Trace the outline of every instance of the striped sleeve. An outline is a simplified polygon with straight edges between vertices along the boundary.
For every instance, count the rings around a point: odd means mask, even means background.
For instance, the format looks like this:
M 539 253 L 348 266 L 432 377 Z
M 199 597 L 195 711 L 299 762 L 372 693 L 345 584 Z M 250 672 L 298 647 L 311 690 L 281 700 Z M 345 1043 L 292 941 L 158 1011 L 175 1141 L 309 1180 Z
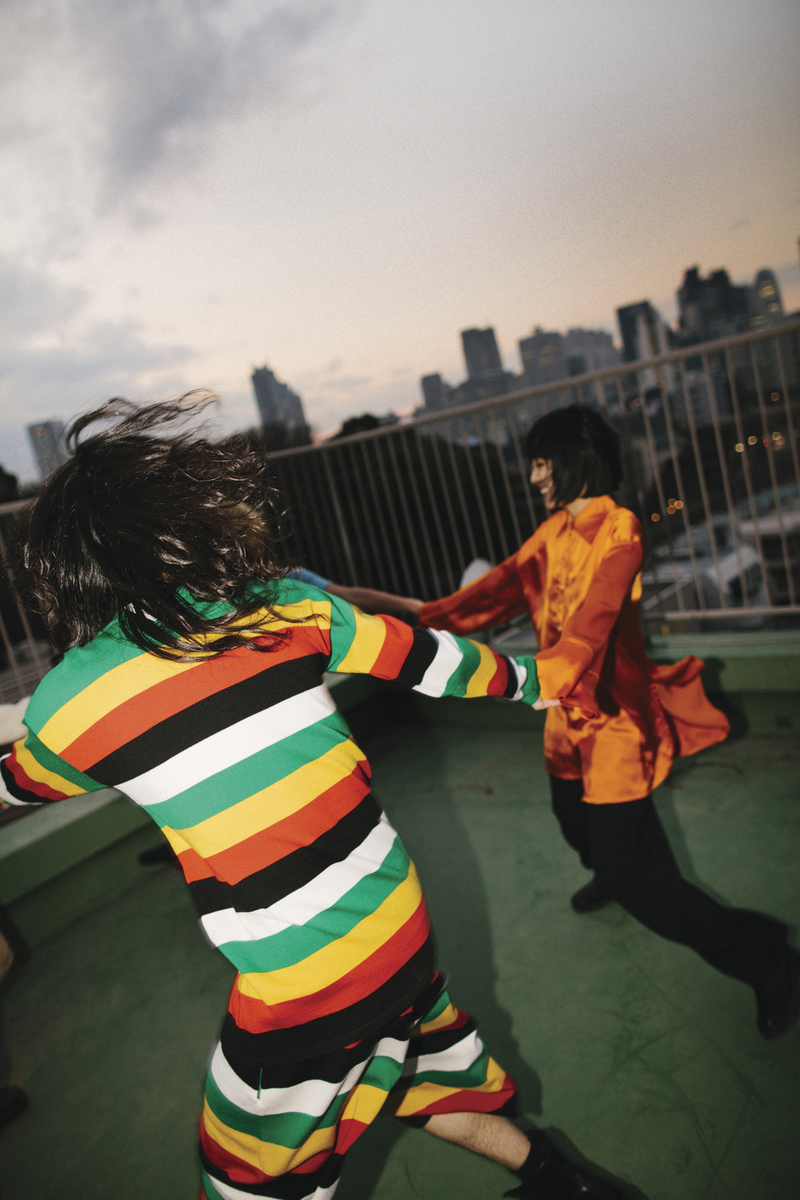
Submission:
M 519 700 L 532 705 L 540 697 L 535 659 L 529 655 L 514 659 L 494 653 L 489 647 L 449 633 L 427 628 L 412 628 L 404 622 L 385 615 L 368 615 L 337 597 L 333 597 L 330 632 L 331 654 L 328 669 L 335 672 L 369 674 L 379 678 L 394 680 L 426 695 L 437 697 L 451 696 L 465 698 L 493 696 Z
M 0 803 L 3 807 L 45 803 L 63 800 L 69 797 L 101 789 L 105 785 L 91 779 L 73 767 L 46 747 L 31 730 L 25 738 L 16 742 L 11 753 L 0 761 Z

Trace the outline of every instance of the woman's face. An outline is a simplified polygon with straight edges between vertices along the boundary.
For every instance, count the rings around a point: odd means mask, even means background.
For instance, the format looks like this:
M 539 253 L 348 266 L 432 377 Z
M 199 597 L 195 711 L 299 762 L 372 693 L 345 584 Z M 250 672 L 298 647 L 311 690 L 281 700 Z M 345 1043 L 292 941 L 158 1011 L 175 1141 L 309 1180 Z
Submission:
M 550 460 L 540 459 L 533 459 L 530 480 L 533 486 L 538 488 L 548 509 L 553 509 L 555 505 L 555 498 L 553 492 L 552 464 Z

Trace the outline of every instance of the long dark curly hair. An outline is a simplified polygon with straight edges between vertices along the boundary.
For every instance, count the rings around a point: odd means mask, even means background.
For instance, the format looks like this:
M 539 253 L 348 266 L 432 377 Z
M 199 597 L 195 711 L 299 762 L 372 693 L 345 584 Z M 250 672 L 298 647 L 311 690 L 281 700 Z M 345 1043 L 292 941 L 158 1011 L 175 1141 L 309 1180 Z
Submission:
M 287 516 L 283 497 L 268 483 L 266 453 L 256 440 L 245 436 L 215 443 L 184 427 L 216 400 L 211 392 L 191 392 L 176 400 L 142 406 L 116 398 L 73 421 L 66 436 L 72 455 L 47 481 L 29 513 L 16 554 L 21 583 L 33 610 L 41 615 L 58 654 L 87 643 L 116 616 L 126 637 L 146 651 L 172 660 L 214 655 L 239 645 L 267 651 L 276 644 L 263 611 L 269 604 L 270 584 L 286 570 L 281 552 Z M 87 436 L 87 430 L 112 423 Z

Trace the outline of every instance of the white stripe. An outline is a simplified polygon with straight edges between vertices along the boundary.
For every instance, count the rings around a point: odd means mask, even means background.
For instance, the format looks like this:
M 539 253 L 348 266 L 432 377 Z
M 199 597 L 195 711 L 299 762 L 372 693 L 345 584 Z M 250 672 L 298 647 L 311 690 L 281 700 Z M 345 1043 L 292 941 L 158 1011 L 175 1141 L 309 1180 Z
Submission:
M 227 1061 L 219 1043 L 212 1058 L 210 1070 L 217 1087 L 228 1101 L 242 1111 L 255 1116 L 274 1115 L 299 1112 L 318 1119 L 325 1114 L 338 1096 L 349 1092 L 357 1083 L 372 1058 L 384 1057 L 403 1064 L 409 1042 L 391 1038 L 383 1038 L 372 1053 L 354 1065 L 341 1083 L 315 1079 L 311 1079 L 286 1088 L 262 1088 L 260 1093 L 242 1081 Z
M 516 659 L 510 658 L 508 660 L 515 670 L 518 684 L 517 689 L 511 699 L 518 700 L 522 698 L 522 689 L 527 680 L 527 668 Z
M 462 663 L 464 656 L 454 636 L 448 632 L 428 629 L 428 633 L 434 637 L 438 644 L 437 652 L 419 684 L 415 685 L 413 689 L 430 696 L 437 697 L 442 696 L 450 678 Z
M 458 1072 L 466 1070 L 476 1061 L 483 1051 L 483 1044 L 477 1032 L 473 1031 L 456 1044 L 441 1052 L 420 1056 L 416 1058 L 409 1057 L 404 1066 L 402 1076 L 406 1078 L 427 1071 Z
M 391 850 L 397 836 L 383 813 L 379 824 L 373 828 L 361 844 L 352 851 L 345 860 L 330 865 L 313 880 L 266 908 L 244 912 L 229 908 L 204 915 L 200 921 L 212 944 L 219 946 L 227 942 L 259 940 L 283 932 L 287 927 L 307 925 L 328 909 L 336 905 L 359 881 L 376 871 Z
M 253 1200 L 253 1193 L 240 1190 L 222 1182 L 208 1172 L 214 1187 L 223 1200 Z M 302 1200 L 332 1200 L 338 1184 L 338 1180 L 328 1188 L 318 1188 L 300 1199 Z
M 289 698 L 250 716 L 192 745 L 158 766 L 130 780 L 114 785 L 137 803 L 150 805 L 160 803 L 227 769 L 255 753 L 315 724 L 335 711 L 336 706 L 325 685 L 320 685 Z

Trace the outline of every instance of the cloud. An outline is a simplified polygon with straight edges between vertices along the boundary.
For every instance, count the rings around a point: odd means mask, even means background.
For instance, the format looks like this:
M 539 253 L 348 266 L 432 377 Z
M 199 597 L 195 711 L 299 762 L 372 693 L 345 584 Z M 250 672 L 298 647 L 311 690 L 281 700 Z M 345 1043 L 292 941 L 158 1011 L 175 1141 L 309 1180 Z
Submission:
M 0 77 L 5 85 L 3 103 L 6 145 L 44 143 L 51 149 L 50 168 L 62 185 L 89 183 L 95 208 L 103 212 L 135 202 L 137 189 L 160 172 L 173 173 L 193 169 L 200 160 L 211 128 L 259 103 L 285 100 L 309 69 L 302 56 L 354 4 L 353 0 L 127 0 L 121 4 L 102 0 L 48 0 L 32 5 L 6 1 L 1 21 Z
M 30 475 L 32 462 L 24 430 L 29 423 L 54 415 L 67 418 L 82 408 L 120 394 L 133 398 L 176 393 L 187 389 L 182 367 L 197 354 L 183 345 L 153 345 L 146 342 L 140 325 L 133 320 L 94 322 L 81 329 L 87 297 L 80 289 L 63 287 L 46 272 L 7 258 L 0 260 L 0 393 L 2 465 L 22 476 Z

